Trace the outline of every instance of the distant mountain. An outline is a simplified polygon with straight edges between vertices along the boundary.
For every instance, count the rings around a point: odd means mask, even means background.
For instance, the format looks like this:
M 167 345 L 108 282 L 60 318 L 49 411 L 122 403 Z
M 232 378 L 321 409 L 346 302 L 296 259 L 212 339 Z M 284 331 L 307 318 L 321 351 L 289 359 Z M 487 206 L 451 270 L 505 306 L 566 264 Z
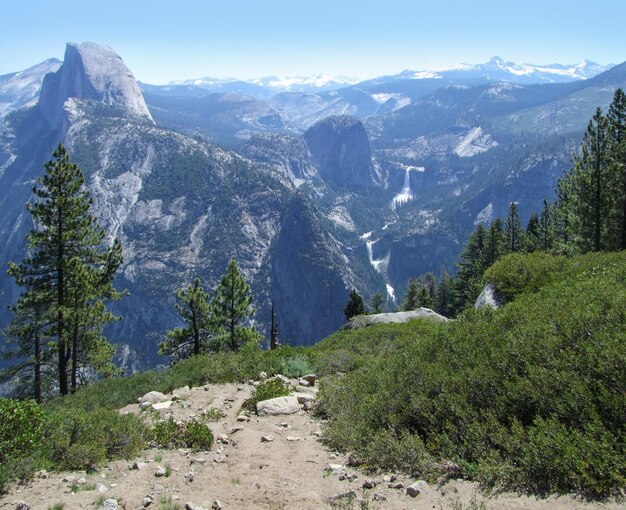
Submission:
M 49 59 L 23 71 L 0 76 L 0 119 L 11 112 L 26 106 L 32 106 L 37 102 L 43 80 L 46 74 L 57 71 L 61 65 L 60 61 L 56 59 Z

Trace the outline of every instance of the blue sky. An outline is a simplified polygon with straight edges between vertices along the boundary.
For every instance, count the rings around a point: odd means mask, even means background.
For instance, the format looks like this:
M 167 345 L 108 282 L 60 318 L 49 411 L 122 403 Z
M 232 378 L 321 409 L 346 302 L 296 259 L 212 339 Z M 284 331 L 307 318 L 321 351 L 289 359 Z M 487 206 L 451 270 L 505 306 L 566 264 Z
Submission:
M 457 2 L 438 0 L 421 1 L 261 0 L 189 1 L 99 0 L 6 0 L 0 10 L 0 75 L 26 68 L 50 57 L 62 58 L 66 42 L 93 41 L 108 44 L 118 52 L 139 80 L 150 83 L 207 76 L 249 78 L 273 75 L 307 75 L 319 73 L 365 78 L 407 70 L 435 69 L 462 63 L 481 63 L 495 55 L 520 63 L 575 63 L 585 58 L 604 64 L 626 61 L 626 1 L 526 0 L 522 2 L 477 0 Z

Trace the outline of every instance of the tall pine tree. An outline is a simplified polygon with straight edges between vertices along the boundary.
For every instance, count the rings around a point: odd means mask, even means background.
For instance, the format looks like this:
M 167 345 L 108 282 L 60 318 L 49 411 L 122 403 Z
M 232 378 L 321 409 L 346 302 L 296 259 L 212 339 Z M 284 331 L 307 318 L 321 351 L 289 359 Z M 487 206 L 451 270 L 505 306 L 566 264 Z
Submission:
M 159 344 L 159 355 L 172 355 L 175 361 L 199 354 L 207 351 L 212 334 L 209 311 L 208 295 L 203 289 L 199 278 L 195 278 L 192 285 L 176 292 L 176 297 L 179 302 L 173 305 L 185 323 L 185 327 L 177 327 L 167 333 L 167 337 Z
M 69 392 L 68 371 L 72 359 L 72 388 L 76 386 L 79 350 L 102 347 L 102 342 L 92 343 L 94 333 L 102 341 L 101 330 L 103 326 L 113 318 L 104 308 L 104 300 L 118 297 L 112 286 L 114 275 L 121 262 L 121 249 L 118 242 L 108 249 L 104 244 L 104 233 L 91 213 L 92 200 L 84 185 L 84 176 L 78 167 L 70 162 L 65 148 L 59 144 L 53 155 L 53 159 L 45 164 L 45 175 L 37 180 L 37 185 L 32 189 L 36 199 L 26 206 L 32 216 L 34 227 L 27 236 L 29 255 L 19 264 L 9 263 L 9 273 L 24 290 L 24 299 L 29 302 L 43 303 L 45 307 L 44 315 L 49 318 L 50 326 L 46 334 L 55 337 L 51 347 L 55 352 L 59 391 L 62 396 Z
M 250 287 L 245 281 L 240 271 L 236 259 L 231 259 L 228 264 L 226 271 L 217 287 L 213 298 L 209 305 L 211 320 L 211 326 L 215 331 L 220 333 L 220 337 L 224 342 L 226 348 L 236 352 L 240 347 L 249 342 L 258 342 L 261 336 L 252 328 L 243 325 L 252 318 L 256 311 L 253 305 L 253 297 Z
M 613 206 L 611 217 L 612 222 L 611 229 L 611 249 L 626 249 L 626 95 L 620 87 L 616 91 L 607 116 L 609 125 L 611 162 L 613 169 L 613 198 L 611 202 Z
M 350 320 L 352 317 L 365 314 L 365 306 L 364 302 L 362 298 L 355 289 L 352 289 L 349 296 L 348 301 L 344 310 L 344 314 L 347 320 Z

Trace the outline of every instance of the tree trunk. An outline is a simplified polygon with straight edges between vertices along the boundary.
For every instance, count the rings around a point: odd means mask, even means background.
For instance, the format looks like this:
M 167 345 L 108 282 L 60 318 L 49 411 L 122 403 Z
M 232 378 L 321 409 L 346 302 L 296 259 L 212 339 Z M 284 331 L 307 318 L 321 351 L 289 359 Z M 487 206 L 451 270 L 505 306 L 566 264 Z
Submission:
M 34 399 L 40 404 L 42 399 L 41 390 L 41 349 L 39 333 L 39 325 L 37 322 L 34 335 L 34 351 L 35 355 L 34 364 Z
M 79 334 L 78 327 L 78 321 L 79 320 L 75 319 L 73 328 L 72 337 L 72 350 L 71 357 L 72 361 L 71 370 L 71 392 L 75 394 L 77 387 L 78 355 L 78 338 Z

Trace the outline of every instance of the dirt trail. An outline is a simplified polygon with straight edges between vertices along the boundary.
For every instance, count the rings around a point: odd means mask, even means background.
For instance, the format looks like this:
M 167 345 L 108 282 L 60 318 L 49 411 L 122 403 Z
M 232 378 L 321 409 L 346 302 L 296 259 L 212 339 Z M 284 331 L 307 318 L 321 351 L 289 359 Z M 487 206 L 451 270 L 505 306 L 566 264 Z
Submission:
M 31 510 L 46 510 L 58 503 L 62 503 L 64 510 L 83 509 L 96 509 L 103 499 L 115 497 L 126 510 L 145 508 L 142 503 L 147 496 L 153 500 L 147 508 L 158 510 L 168 498 L 182 509 L 188 501 L 196 508 L 210 509 L 217 499 L 225 509 L 292 509 L 301 510 L 330 508 L 478 510 L 483 501 L 487 509 L 554 509 L 615 510 L 626 507 L 615 503 L 602 505 L 584 503 L 569 497 L 540 500 L 508 494 L 489 499 L 484 498 L 473 483 L 453 480 L 442 487 L 430 486 L 415 498 L 408 496 L 404 488 L 389 488 L 382 475 L 371 477 L 351 468 L 345 468 L 341 474 L 328 472 L 329 464 L 346 465 L 345 457 L 327 450 L 317 437 L 322 429 L 319 420 L 303 410 L 296 414 L 285 416 L 252 417 L 248 422 L 236 421 L 241 406 L 251 393 L 252 385 L 224 384 L 176 391 L 182 400 L 174 402 L 169 409 L 158 412 L 162 416 L 170 412 L 177 421 L 200 416 L 201 412 L 212 408 L 221 410 L 225 416 L 210 425 L 216 437 L 225 433 L 224 444 L 218 441 L 209 452 L 150 449 L 137 458 L 140 469 L 132 469 L 133 461 L 112 462 L 95 474 L 78 473 L 50 473 L 47 478 L 37 478 L 26 486 L 16 486 L 0 499 L 0 509 L 15 509 L 18 502 L 23 501 L 29 504 Z M 339 498 L 333 503 L 330 498 L 353 491 L 359 499 Z M 399 475 L 393 483 L 401 483 L 406 487 L 416 481 Z M 138 405 L 133 404 L 119 411 L 141 414 Z M 169 476 L 156 477 L 155 472 L 159 466 L 167 469 Z M 73 494 L 70 487 L 82 478 L 86 482 Z M 380 482 L 372 489 L 363 489 L 365 480 Z M 267 435 L 273 436 L 273 442 L 262 442 L 260 438 Z M 151 420 L 160 416 L 155 413 L 142 413 Z

